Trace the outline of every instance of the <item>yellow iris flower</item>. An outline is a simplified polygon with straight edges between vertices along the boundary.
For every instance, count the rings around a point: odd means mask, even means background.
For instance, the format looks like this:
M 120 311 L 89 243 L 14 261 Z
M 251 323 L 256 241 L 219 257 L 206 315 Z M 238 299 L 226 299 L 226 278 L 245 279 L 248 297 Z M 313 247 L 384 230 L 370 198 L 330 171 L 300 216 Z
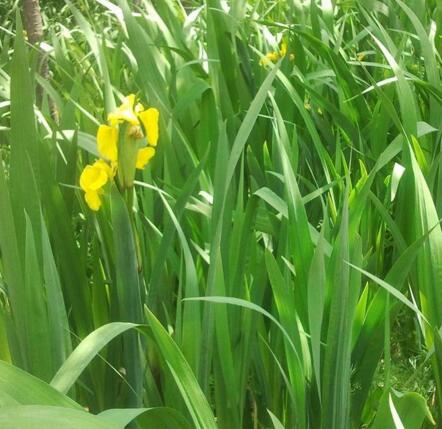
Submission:
M 80 177 L 80 186 L 85 193 L 85 201 L 92 210 L 98 211 L 102 204 L 101 198 L 104 186 L 115 177 L 117 166 L 122 168 L 123 174 L 119 179 L 129 177 L 129 180 L 120 181 L 120 185 L 131 186 L 135 168 L 143 169 L 154 156 L 159 134 L 159 111 L 154 108 L 145 109 L 142 104 L 136 102 L 136 97 L 133 93 L 124 98 L 122 104 L 113 112 L 109 113 L 108 118 L 109 125 L 103 124 L 99 126 L 97 133 L 97 148 L 101 159 L 92 164 L 85 167 Z M 120 131 L 119 126 L 127 123 L 126 135 L 128 147 L 119 145 Z M 130 160 L 129 167 L 133 172 L 127 175 L 123 172 L 128 170 L 126 161 L 119 165 L 119 149 L 123 151 L 124 159 L 133 159 L 134 165 Z M 147 146 L 137 149 L 137 141 L 141 139 L 146 136 Z M 135 148 L 134 159 L 131 154 L 131 147 Z
M 154 148 L 157 144 L 159 133 L 159 128 L 158 124 L 159 118 L 159 111 L 154 108 L 144 109 L 143 105 L 139 103 L 135 104 L 136 98 L 134 94 L 130 94 L 129 96 L 125 97 L 122 104 L 113 112 L 109 113 L 108 118 L 110 125 L 100 125 L 97 134 L 97 143 L 100 156 L 112 162 L 116 162 L 118 158 L 118 124 L 126 122 L 133 126 L 143 126 L 148 145 Z M 141 148 L 138 153 L 136 168 L 143 169 L 155 153 L 155 150 L 146 151 L 147 148 Z M 148 158 L 146 154 L 150 154 Z
M 284 41 L 282 41 L 280 47 L 279 51 L 273 51 L 268 53 L 263 57 L 260 60 L 260 65 L 263 66 L 267 65 L 271 62 L 275 63 L 281 58 L 285 57 L 287 53 L 287 43 Z M 289 58 L 292 62 L 295 59 L 294 54 L 290 54 Z
M 279 57 L 278 53 L 275 51 L 274 51 L 267 53 L 262 59 L 261 57 L 260 64 L 262 66 L 264 66 L 270 63 L 271 62 L 275 63 L 278 61 Z
M 103 193 L 103 187 L 113 178 L 115 173 L 109 165 L 104 161 L 100 159 L 93 164 L 85 167 L 80 177 L 80 186 L 85 193 L 85 199 L 88 205 L 92 210 L 96 211 L 100 208 L 102 203 L 100 197 Z

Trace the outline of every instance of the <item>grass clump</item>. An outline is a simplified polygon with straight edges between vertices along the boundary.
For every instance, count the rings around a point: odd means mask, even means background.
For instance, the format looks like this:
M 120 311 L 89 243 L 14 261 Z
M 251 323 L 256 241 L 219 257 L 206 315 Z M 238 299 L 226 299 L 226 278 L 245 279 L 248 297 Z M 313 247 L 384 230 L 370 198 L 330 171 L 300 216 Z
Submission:
M 3 161 L 0 170 L 0 297 L 0 427 L 14 428 L 33 420 L 34 427 L 59 427 L 66 419 L 83 427 L 258 428 L 425 428 L 440 423 L 442 292 L 442 256 L 440 148 L 441 93 L 440 88 L 440 7 L 433 1 L 289 1 L 80 1 L 68 1 L 60 7 L 55 1 L 42 5 L 45 44 L 28 44 L 15 3 L 3 16 L 0 49 L 0 134 Z M 41 49 L 45 54 L 51 74 L 40 74 Z

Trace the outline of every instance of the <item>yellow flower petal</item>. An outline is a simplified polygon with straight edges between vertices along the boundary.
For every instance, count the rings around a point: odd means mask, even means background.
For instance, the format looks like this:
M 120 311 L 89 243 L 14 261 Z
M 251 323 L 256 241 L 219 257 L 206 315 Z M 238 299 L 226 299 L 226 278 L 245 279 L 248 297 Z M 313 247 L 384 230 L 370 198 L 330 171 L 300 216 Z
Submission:
M 134 109 L 135 101 L 135 94 L 131 94 L 124 98 L 123 103 L 113 112 L 109 113 L 108 117 L 108 121 L 113 125 L 123 122 L 127 122 L 133 125 L 138 125 L 139 122 Z
M 112 179 L 113 178 L 115 174 L 116 162 L 112 162 L 112 165 L 110 165 L 106 162 L 100 159 L 93 164 L 94 168 L 98 168 L 105 172 L 108 177 L 108 179 Z
M 120 107 L 126 104 L 133 110 L 134 109 L 136 97 L 135 94 L 130 94 L 124 98 L 123 101 L 122 105 Z
M 279 53 L 281 57 L 284 57 L 286 55 L 287 51 L 287 43 L 283 41 L 281 44 L 280 49 L 280 53 Z
M 101 206 L 102 203 L 98 192 L 96 191 L 89 191 L 85 193 L 85 200 L 90 209 L 94 211 L 98 211 Z
M 99 154 L 104 158 L 114 162 L 117 161 L 118 153 L 117 144 L 118 146 L 118 128 L 106 125 L 100 125 L 97 132 L 97 145 Z
M 151 147 L 145 147 L 143 148 L 138 150 L 137 158 L 136 163 L 136 168 L 138 169 L 142 169 L 147 165 L 150 160 L 155 154 L 155 149 Z
M 80 179 L 80 187 L 85 191 L 96 191 L 103 187 L 108 181 L 114 177 L 115 173 L 115 169 L 108 165 L 105 161 L 101 160 L 97 160 L 94 164 L 86 166 L 81 174 Z
M 144 127 L 148 144 L 152 146 L 156 146 L 157 144 L 159 132 L 158 119 L 159 121 L 159 111 L 155 108 L 149 108 L 138 115 Z
M 262 57 L 259 62 L 260 66 L 264 66 L 268 64 L 269 62 L 268 58 L 266 57 Z
M 144 107 L 141 103 L 137 103 L 135 107 L 135 113 L 139 114 L 140 113 L 143 111 L 144 111 Z
M 94 164 L 95 165 L 87 165 L 81 174 L 80 179 L 80 186 L 85 192 L 92 191 L 96 191 L 102 187 L 107 183 L 108 179 L 108 175 L 104 169 L 98 167 Z

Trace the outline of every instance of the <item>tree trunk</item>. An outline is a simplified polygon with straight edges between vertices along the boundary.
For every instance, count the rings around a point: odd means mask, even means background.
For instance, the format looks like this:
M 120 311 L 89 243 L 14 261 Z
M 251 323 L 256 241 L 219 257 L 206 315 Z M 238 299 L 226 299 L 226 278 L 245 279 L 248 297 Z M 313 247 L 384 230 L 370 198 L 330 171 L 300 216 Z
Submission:
M 43 38 L 43 25 L 40 7 L 39 0 L 23 0 L 24 15 L 25 21 L 25 27 L 28 37 L 29 42 L 34 45 L 38 42 Z
M 28 41 L 37 48 L 38 53 L 37 64 L 37 70 L 44 79 L 48 80 L 50 76 L 47 56 L 40 49 L 37 45 L 43 38 L 43 22 L 40 7 L 39 0 L 23 0 L 24 22 L 25 29 L 28 37 Z M 43 88 L 39 85 L 36 86 L 36 103 L 39 108 L 42 108 L 43 94 Z M 58 113 L 52 99 L 49 97 L 49 107 L 52 118 L 58 123 Z

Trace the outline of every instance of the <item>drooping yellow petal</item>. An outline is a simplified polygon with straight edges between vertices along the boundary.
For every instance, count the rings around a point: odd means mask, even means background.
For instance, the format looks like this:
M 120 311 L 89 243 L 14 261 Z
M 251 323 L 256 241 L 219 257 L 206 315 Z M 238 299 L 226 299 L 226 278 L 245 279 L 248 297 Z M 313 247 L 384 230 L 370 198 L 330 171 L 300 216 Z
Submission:
M 136 163 L 136 168 L 138 169 L 142 169 L 147 165 L 150 160 L 155 154 L 155 149 L 151 147 L 145 147 L 143 148 L 138 150 L 137 158 Z
M 148 144 L 152 146 L 156 146 L 157 144 L 159 132 L 158 119 L 159 121 L 159 111 L 155 108 L 149 108 L 138 115 L 144 127 Z
M 102 202 L 98 191 L 87 191 L 85 194 L 85 200 L 90 209 L 94 211 L 98 211 L 101 206 Z
M 124 98 L 123 102 L 115 111 L 108 114 L 108 121 L 113 125 L 124 122 L 127 122 L 133 125 L 138 125 L 139 123 L 134 107 L 135 103 L 135 94 L 131 94 Z
M 80 186 L 85 192 L 92 191 L 96 191 L 103 187 L 108 181 L 114 177 L 115 173 L 113 168 L 104 161 L 100 159 L 95 162 L 91 165 L 87 165 L 84 169 L 80 176 Z
M 80 186 L 85 192 L 92 191 L 96 191 L 102 187 L 107 183 L 108 179 L 108 175 L 104 169 L 98 167 L 94 164 L 95 165 L 87 165 L 81 174 L 80 179 Z
M 280 56 L 283 57 L 286 55 L 287 51 L 287 44 L 284 40 L 281 44 L 280 49 Z
M 117 161 L 118 153 L 118 128 L 112 126 L 104 125 L 100 125 L 97 132 L 97 144 L 99 155 L 108 160 L 113 162 Z
M 103 193 L 103 188 L 109 180 L 113 178 L 115 174 L 115 170 L 114 163 L 112 167 L 106 162 L 100 159 L 95 162 L 91 165 L 87 165 L 84 169 L 80 177 L 80 186 L 85 192 L 85 201 L 92 210 L 97 211 L 101 205 L 101 199 L 100 197 Z

